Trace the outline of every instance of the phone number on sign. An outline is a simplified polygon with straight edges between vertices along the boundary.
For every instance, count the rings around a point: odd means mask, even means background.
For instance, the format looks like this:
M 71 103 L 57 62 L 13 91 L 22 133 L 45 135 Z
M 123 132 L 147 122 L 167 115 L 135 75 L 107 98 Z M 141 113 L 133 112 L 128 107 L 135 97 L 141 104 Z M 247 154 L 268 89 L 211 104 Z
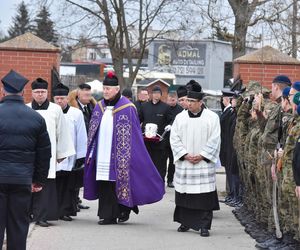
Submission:
M 204 75 L 204 69 L 203 67 L 191 66 L 173 66 L 173 71 L 175 75 Z

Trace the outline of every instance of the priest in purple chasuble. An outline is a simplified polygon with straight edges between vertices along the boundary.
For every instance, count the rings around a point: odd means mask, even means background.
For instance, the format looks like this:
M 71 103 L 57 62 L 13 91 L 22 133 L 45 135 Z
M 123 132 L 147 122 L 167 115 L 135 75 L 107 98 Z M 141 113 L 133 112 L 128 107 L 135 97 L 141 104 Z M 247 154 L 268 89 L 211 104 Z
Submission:
M 88 138 L 88 146 L 85 165 L 84 186 L 84 198 L 90 200 L 94 200 L 98 199 L 98 212 L 99 220 L 98 224 L 102 225 L 109 224 L 114 224 L 127 221 L 131 210 L 138 214 L 138 205 L 150 204 L 161 200 L 165 192 L 164 188 L 164 184 L 145 147 L 140 126 L 140 124 L 134 104 L 120 94 L 120 88 L 118 84 L 118 79 L 113 72 L 108 72 L 103 82 L 103 99 L 94 108 L 89 127 Z

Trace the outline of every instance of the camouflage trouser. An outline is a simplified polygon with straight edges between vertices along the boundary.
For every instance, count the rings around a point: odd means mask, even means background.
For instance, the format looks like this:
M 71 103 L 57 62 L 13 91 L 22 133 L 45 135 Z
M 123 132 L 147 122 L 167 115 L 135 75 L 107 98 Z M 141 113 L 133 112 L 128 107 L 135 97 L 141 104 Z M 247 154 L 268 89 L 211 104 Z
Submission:
M 263 212 L 265 211 L 264 204 L 266 197 L 265 192 L 263 191 L 264 189 L 265 191 L 263 175 L 264 176 L 263 172 L 263 168 L 259 165 L 258 165 L 255 172 L 256 174 L 256 184 L 255 182 L 256 188 L 256 203 L 260 205 L 258 206 L 257 207 L 256 214 L 255 214 L 257 222 L 261 223 L 262 224 L 267 224 L 267 221 L 263 219 L 265 219 Z
M 282 203 L 287 204 L 285 209 L 282 209 L 281 212 L 283 214 L 284 218 L 284 230 L 285 232 L 289 232 L 295 235 L 295 239 L 299 240 L 300 239 L 299 234 L 299 213 L 300 211 L 299 202 L 295 194 L 295 185 L 293 177 L 293 173 L 291 167 L 286 167 L 283 171 L 282 192 Z
M 285 214 L 288 209 L 288 204 L 285 200 L 284 198 L 285 198 L 284 194 L 282 191 L 282 187 L 283 177 L 282 170 L 281 172 L 277 172 L 277 184 L 278 200 L 277 204 L 278 208 L 278 215 L 279 219 L 280 227 L 283 233 L 287 233 L 286 229 L 287 227 L 285 219 Z

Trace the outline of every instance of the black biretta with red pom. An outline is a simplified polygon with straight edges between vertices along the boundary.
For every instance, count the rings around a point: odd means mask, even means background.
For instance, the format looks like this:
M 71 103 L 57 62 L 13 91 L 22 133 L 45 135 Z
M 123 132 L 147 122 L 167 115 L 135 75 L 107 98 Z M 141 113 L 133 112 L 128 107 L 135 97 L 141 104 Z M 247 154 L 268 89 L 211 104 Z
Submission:
M 118 78 L 117 77 L 113 71 L 109 71 L 105 77 L 103 83 L 104 86 L 119 86 L 118 82 Z

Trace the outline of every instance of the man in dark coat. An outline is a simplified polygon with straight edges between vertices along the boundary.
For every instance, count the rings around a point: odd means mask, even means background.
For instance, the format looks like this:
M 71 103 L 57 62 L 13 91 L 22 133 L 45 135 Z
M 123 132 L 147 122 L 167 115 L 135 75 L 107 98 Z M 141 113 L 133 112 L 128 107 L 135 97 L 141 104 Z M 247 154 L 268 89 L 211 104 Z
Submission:
M 228 153 L 230 141 L 232 139 L 230 135 L 230 129 L 232 113 L 231 98 L 234 94 L 235 93 L 229 90 L 223 90 L 222 93 L 222 102 L 224 106 L 224 109 L 222 113 L 220 118 L 221 132 L 221 139 L 220 158 L 221 164 L 225 167 L 226 179 L 226 186 L 227 196 L 225 199 L 226 202 L 231 200 L 233 195 L 232 188 L 231 173 L 230 166 L 228 162 Z
M 170 145 L 169 138 L 170 133 L 167 133 L 167 135 L 166 139 L 168 144 L 167 146 L 169 163 L 168 162 L 167 181 L 167 186 L 171 188 L 174 188 L 173 182 L 173 178 L 175 170 L 175 166 L 174 163 L 172 150 Z M 167 103 L 170 107 L 170 110 L 172 118 L 172 122 L 173 122 L 177 114 L 178 114 L 184 109 L 177 103 L 178 99 L 176 92 L 170 92 L 168 95 Z
M 170 106 L 165 103 L 161 101 L 162 93 L 161 89 L 158 85 L 153 87 L 152 94 L 152 100 L 143 104 L 140 111 L 139 117 L 142 124 L 142 131 L 145 132 L 145 127 L 147 123 L 153 123 L 157 125 L 157 132 L 160 136 L 163 134 L 168 125 L 170 125 L 172 121 L 172 115 L 170 110 Z M 149 140 L 145 140 L 145 144 L 153 162 L 160 174 L 163 180 L 165 179 L 166 171 L 167 155 L 168 157 L 167 150 L 167 140 L 157 141 Z
M 0 233 L 0 248 L 2 249 L 5 229 L 7 236 L 7 249 L 26 249 L 26 241 L 29 225 L 29 213 L 31 198 L 31 192 L 37 192 L 41 191 L 48 175 L 49 164 L 51 155 L 51 145 L 45 122 L 42 116 L 24 104 L 23 96 L 23 89 L 28 80 L 19 74 L 12 70 L 1 80 L 4 86 L 3 92 L 4 97 L 0 105 L 0 128 L 1 132 L 0 137 Z
M 137 100 L 138 98 L 138 100 L 134 102 L 134 106 L 135 105 L 137 109 L 137 113 L 140 114 L 140 112 L 142 104 L 149 101 L 149 97 L 148 90 L 145 88 L 140 88 L 138 91 Z

